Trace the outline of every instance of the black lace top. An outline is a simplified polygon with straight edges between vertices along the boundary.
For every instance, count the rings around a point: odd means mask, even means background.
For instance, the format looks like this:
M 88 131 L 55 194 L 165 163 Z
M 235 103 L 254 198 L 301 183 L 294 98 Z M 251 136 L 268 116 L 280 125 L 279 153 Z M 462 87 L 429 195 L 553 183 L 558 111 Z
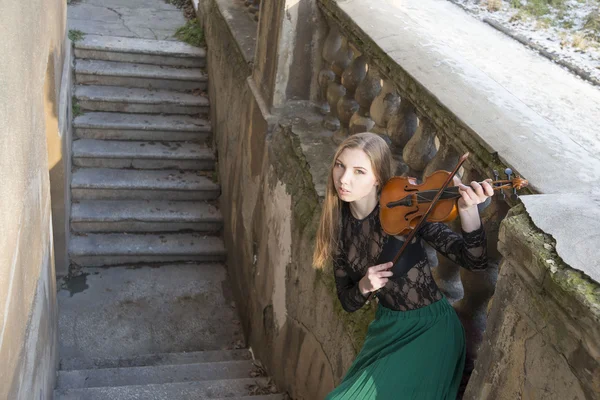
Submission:
M 487 266 L 486 240 L 483 227 L 470 233 L 462 232 L 462 236 L 456 233 L 443 223 L 425 222 L 401 258 L 391 271 L 395 273 L 376 295 L 381 305 L 394 310 L 404 311 L 424 307 L 442 298 L 442 294 L 435 283 L 423 244 L 423 239 L 439 252 L 454 262 L 470 270 L 484 270 Z M 351 214 L 348 203 L 343 203 L 342 212 L 342 224 L 339 245 L 333 261 L 334 271 L 338 297 L 344 309 L 349 312 L 356 311 L 364 305 L 367 299 L 359 290 L 358 283 L 369 267 L 391 260 L 392 257 L 383 261 L 378 260 L 383 248 L 390 240 L 402 245 L 401 237 L 388 236 L 381 227 L 379 216 L 379 205 L 364 219 L 358 220 Z

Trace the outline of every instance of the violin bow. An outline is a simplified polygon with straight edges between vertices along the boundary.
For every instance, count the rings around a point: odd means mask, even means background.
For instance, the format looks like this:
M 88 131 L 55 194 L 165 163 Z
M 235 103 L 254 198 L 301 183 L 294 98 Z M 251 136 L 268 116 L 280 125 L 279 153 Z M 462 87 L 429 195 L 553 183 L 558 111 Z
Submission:
M 398 253 L 397 253 L 392 262 L 392 266 L 395 265 L 398 260 L 408 245 L 412 240 L 431 212 L 433 208 L 450 182 L 463 164 L 469 156 L 469 151 L 462 156 L 460 158 L 458 163 L 452 172 L 448 176 L 446 180 L 442 186 L 438 191 L 431 202 L 431 203 L 427 210 L 415 227 L 411 230 Z M 372 298 L 381 289 L 371 292 L 367 298 L 367 302 L 371 300 Z

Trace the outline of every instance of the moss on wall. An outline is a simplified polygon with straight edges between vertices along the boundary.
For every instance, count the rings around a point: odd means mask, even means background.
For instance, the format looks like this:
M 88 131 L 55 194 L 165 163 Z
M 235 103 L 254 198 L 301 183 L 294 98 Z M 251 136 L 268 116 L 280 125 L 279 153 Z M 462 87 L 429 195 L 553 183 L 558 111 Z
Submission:
M 538 229 L 528 215 L 524 206 L 521 204 L 511 209 L 503 223 L 508 228 L 514 232 L 521 232 L 523 239 L 527 241 L 533 259 L 537 265 L 547 269 L 546 279 L 552 280 L 564 293 L 559 294 L 571 296 L 579 301 L 586 308 L 600 319 L 600 285 L 580 271 L 573 269 L 563 261 L 556 251 L 556 243 L 552 236 L 545 233 Z
M 302 139 L 295 133 L 292 125 L 281 124 L 274 132 L 270 146 L 270 159 L 277 173 L 278 179 L 285 183 L 287 191 L 292 197 L 292 206 L 294 238 L 305 243 L 301 252 L 312 254 L 321 208 L 320 200 L 316 193 L 309 165 L 301 146 Z M 372 303 L 353 313 L 349 313 L 344 310 L 339 302 L 332 270 L 330 264 L 323 269 L 316 269 L 315 285 L 324 285 L 329 293 L 333 308 L 345 327 L 355 352 L 359 351 L 364 341 L 369 323 L 373 320 L 376 307 L 376 303 Z M 329 160 L 323 160 L 322 168 L 328 168 Z M 298 248 L 293 259 L 298 259 Z M 332 147 L 333 143 L 323 143 Z

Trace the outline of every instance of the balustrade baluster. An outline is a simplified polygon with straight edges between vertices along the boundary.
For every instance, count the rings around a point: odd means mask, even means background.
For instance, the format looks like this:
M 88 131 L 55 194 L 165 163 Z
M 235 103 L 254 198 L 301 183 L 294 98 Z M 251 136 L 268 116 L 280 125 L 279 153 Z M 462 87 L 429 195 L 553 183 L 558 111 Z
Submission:
M 398 112 L 400 105 L 400 97 L 399 97 L 396 89 L 391 81 L 387 80 L 383 80 L 382 88 L 379 93 L 373 101 L 370 108 L 370 116 L 376 124 L 372 129 L 373 132 L 390 135 L 387 129 L 388 123 L 393 116 Z
M 435 127 L 425 118 L 419 118 L 417 128 L 415 133 L 406 144 L 403 149 L 402 155 L 404 162 L 410 167 L 409 175 L 419 178 L 422 178 L 422 173 L 423 171 L 434 156 L 436 152 L 434 141 L 435 137 Z
M 344 70 L 350 63 L 352 59 L 352 53 L 348 46 L 346 41 L 336 28 L 331 28 L 326 41 L 323 51 L 323 57 L 326 62 L 326 69 L 323 73 L 323 78 L 322 83 L 327 84 L 326 89 L 326 100 L 330 111 L 324 120 L 324 126 L 328 129 L 334 131 L 340 128 L 337 110 L 337 104 L 340 98 L 347 92 L 341 82 L 341 78 Z M 327 70 L 333 71 L 333 80 L 328 79 L 332 76 Z M 323 111 L 326 108 L 322 107 Z
M 358 104 L 359 108 L 353 115 L 350 120 L 349 127 L 349 133 L 352 134 L 371 131 L 375 124 L 370 115 L 370 109 L 374 100 L 381 90 L 381 77 L 376 69 L 367 64 L 367 73 L 365 78 L 359 84 L 355 94 L 355 99 Z
M 334 134 L 333 138 L 335 143 L 340 143 L 349 135 L 349 123 L 354 113 L 358 111 L 359 106 L 354 97 L 359 84 L 366 76 L 367 66 L 366 57 L 360 55 L 355 58 L 343 72 L 341 82 L 345 89 L 345 94 L 337 101 L 337 114 L 340 122 L 340 126 Z

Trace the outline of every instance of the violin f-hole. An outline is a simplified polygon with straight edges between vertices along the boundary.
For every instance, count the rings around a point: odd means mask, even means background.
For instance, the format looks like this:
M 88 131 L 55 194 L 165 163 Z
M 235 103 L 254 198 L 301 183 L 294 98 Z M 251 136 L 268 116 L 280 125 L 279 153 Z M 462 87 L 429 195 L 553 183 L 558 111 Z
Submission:
M 417 214 L 419 212 L 418 207 L 416 210 L 411 212 L 407 212 L 404 217 L 405 221 L 410 221 L 412 219 L 412 215 Z

